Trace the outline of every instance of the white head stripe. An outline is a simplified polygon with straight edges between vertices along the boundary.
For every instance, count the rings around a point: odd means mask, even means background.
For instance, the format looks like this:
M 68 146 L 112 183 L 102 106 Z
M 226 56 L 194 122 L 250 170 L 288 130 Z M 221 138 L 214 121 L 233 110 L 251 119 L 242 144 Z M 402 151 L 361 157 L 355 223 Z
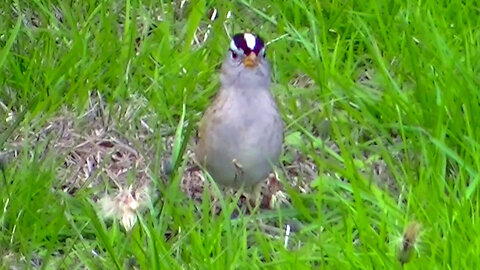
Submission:
M 254 48 L 256 43 L 256 39 L 254 35 L 250 33 L 244 33 L 244 38 L 249 49 L 250 48 L 252 51 Z
M 265 54 L 265 47 L 260 50 L 259 55 L 260 55 L 264 56 Z
M 239 50 L 238 49 L 236 45 L 235 44 L 234 40 L 232 38 L 230 45 L 230 49 L 231 49 L 235 51 Z

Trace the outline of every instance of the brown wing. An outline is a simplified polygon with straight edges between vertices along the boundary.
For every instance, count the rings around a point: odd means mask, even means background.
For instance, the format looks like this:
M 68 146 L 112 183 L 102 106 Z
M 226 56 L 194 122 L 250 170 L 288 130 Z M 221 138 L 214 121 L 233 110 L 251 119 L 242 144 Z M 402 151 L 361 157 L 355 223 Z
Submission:
M 210 147 L 210 145 L 215 142 L 211 142 L 211 136 L 205 135 L 211 130 L 210 126 L 217 124 L 221 121 L 221 112 L 228 97 L 224 93 L 224 91 L 219 91 L 215 96 L 212 103 L 206 110 L 202 118 L 199 122 L 199 125 L 197 130 L 195 144 L 196 144 L 194 152 L 195 152 L 196 161 L 203 164 L 208 154 Z

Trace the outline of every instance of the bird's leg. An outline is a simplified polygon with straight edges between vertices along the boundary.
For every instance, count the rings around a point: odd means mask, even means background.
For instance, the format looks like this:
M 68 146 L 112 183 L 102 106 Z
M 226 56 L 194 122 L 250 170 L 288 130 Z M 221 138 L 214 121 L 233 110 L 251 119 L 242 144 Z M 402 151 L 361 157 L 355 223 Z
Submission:
M 256 210 L 261 207 L 263 198 L 262 198 L 261 194 L 263 183 L 263 181 L 260 181 L 260 182 L 254 185 L 250 191 L 246 194 L 247 200 L 247 204 L 249 205 L 250 211 L 250 212 L 254 212 L 254 210 Z
M 243 166 L 242 165 L 238 163 L 236 159 L 233 159 L 232 162 L 233 166 L 234 164 L 235 172 L 235 180 L 237 180 L 237 177 L 242 175 L 244 173 L 243 168 Z
M 255 186 L 253 188 L 253 198 L 255 199 L 255 203 L 256 205 L 260 205 L 262 201 L 261 192 L 263 184 L 263 181 L 258 182 L 260 183 L 255 184 Z
M 261 192 L 263 184 L 263 180 L 253 186 L 251 190 L 247 190 L 249 191 L 244 193 L 244 194 L 247 200 L 247 204 L 249 207 L 251 211 L 255 210 L 261 206 L 262 202 Z M 232 163 L 234 165 L 235 171 L 235 181 L 236 179 L 244 174 L 243 166 L 235 159 L 234 160 L 233 158 Z

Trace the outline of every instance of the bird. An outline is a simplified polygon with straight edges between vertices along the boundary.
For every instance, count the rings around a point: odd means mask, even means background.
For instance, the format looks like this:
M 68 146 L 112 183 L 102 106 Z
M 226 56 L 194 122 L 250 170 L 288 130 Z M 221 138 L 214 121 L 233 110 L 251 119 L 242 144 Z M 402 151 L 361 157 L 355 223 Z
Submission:
M 264 41 L 256 34 L 248 32 L 235 34 L 232 38 L 227 54 L 221 65 L 220 80 L 220 87 L 212 103 L 205 111 L 199 123 L 197 134 L 197 141 L 194 151 L 196 162 L 207 171 L 217 184 L 246 192 L 246 196 L 255 205 L 260 198 L 262 185 L 277 163 L 281 153 L 284 136 L 283 132 L 284 124 L 275 99 L 270 90 L 271 84 L 271 71 L 269 62 L 266 58 L 266 49 Z

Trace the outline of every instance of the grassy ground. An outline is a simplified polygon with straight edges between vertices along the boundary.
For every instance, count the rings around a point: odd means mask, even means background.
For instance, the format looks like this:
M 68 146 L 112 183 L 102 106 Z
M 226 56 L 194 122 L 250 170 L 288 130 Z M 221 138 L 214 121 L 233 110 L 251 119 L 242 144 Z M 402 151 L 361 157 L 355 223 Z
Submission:
M 3 1 L 0 5 L 0 144 L 2 168 L 0 175 L 0 269 L 44 268 L 49 269 L 160 269 L 248 269 L 267 268 L 398 269 L 418 269 L 480 269 L 479 183 L 480 155 L 480 93 L 480 5 L 474 1 L 278 1 L 178 1 L 172 4 L 155 1 L 72 1 L 72 6 L 63 1 L 36 0 L 32 1 Z M 237 204 L 227 196 L 219 215 L 210 214 L 211 200 L 194 201 L 180 190 L 181 177 L 188 168 L 188 136 L 218 86 L 217 71 L 228 46 L 228 35 L 250 29 L 270 42 L 267 53 L 272 65 L 274 91 L 286 124 L 286 145 L 279 173 L 285 199 L 274 208 L 231 219 Z M 147 187 L 130 199 L 146 204 L 133 228 L 126 232 L 118 219 L 104 219 L 100 202 L 103 193 L 113 194 L 128 186 Z M 185 157 L 171 178 L 162 177 L 162 163 L 173 154 Z M 286 238 L 287 227 L 293 231 Z

